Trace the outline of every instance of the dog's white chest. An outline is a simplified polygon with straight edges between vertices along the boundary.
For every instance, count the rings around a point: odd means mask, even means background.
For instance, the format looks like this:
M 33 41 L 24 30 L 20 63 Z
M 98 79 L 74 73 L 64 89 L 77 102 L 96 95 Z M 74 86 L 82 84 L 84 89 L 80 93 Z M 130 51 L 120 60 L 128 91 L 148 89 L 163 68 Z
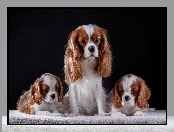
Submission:
M 88 114 L 97 113 L 97 105 L 95 97 L 94 92 L 97 92 L 97 84 L 99 80 L 99 77 L 98 79 L 96 78 L 91 78 L 91 79 L 83 77 L 82 79 L 78 80 L 77 80 L 75 88 L 75 92 L 74 92 L 77 99 L 77 101 L 80 113 L 82 112 L 83 113 Z
M 134 114 L 137 110 L 141 110 L 136 106 L 123 106 L 120 108 L 118 109 L 123 113 L 127 115 L 131 115 Z
M 70 84 L 70 98 L 75 98 L 76 102 L 78 108 L 80 113 L 88 114 L 90 115 L 97 114 L 97 109 L 96 94 L 104 93 L 103 92 L 102 83 L 102 79 L 94 69 L 96 61 L 93 59 L 89 60 L 84 60 L 82 64 L 82 79 L 79 79 L 74 82 L 75 83 Z M 73 101 L 72 104 L 74 103 Z M 70 101 L 71 103 L 71 100 Z

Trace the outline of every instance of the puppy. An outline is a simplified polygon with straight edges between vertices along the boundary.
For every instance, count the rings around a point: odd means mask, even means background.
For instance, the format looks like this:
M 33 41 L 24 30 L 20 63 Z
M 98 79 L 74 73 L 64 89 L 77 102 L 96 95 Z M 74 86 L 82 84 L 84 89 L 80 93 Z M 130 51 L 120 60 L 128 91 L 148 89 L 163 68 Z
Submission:
M 31 85 L 29 90 L 25 92 L 21 95 L 19 100 L 17 104 L 17 110 L 23 113 L 29 114 L 44 115 L 51 113 L 58 113 L 57 106 L 62 100 L 63 92 L 63 88 L 62 83 L 59 77 L 53 75 L 48 73 L 45 73 L 39 78 L 35 81 L 33 85 Z
M 151 91 L 150 90 L 145 83 L 145 81 L 139 77 L 136 76 L 132 74 L 130 74 L 124 76 L 116 82 L 114 89 L 111 92 L 111 96 L 112 106 L 111 115 L 114 116 L 125 116 L 125 115 L 129 116 L 133 115 L 136 116 L 140 116 L 144 115 L 143 110 L 149 107 L 148 103 L 148 99 L 149 99 L 151 95 Z

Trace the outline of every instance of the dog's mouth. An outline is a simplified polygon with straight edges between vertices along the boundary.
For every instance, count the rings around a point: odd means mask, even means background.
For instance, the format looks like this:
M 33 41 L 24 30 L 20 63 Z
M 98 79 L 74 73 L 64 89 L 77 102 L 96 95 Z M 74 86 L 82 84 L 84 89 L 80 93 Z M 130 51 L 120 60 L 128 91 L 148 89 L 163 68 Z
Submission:
M 93 55 L 90 56 L 85 58 L 85 57 L 82 58 L 86 59 L 93 59 L 98 58 Z
M 123 103 L 122 102 L 122 106 L 126 107 L 129 106 L 134 106 L 134 104 L 128 101 L 127 101 Z
M 52 104 L 50 103 L 54 103 L 58 100 L 56 98 L 52 99 L 51 97 L 49 100 L 45 100 L 45 102 L 49 103 Z
M 131 104 L 129 103 L 125 103 L 124 106 L 131 106 Z

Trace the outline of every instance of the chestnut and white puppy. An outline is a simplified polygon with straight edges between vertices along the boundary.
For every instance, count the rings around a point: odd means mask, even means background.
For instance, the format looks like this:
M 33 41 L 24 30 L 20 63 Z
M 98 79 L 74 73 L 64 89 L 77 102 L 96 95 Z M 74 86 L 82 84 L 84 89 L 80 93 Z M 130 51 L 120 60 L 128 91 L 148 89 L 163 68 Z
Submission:
M 139 77 L 136 76 L 132 74 L 129 74 L 124 76 L 116 82 L 114 89 L 111 91 L 112 101 L 112 106 L 111 115 L 114 116 L 124 116 L 126 115 L 131 116 L 129 115 L 139 116 L 144 115 L 143 110 L 149 107 L 148 102 L 149 97 L 150 99 L 151 93 L 151 92 L 145 83 L 145 81 Z
M 59 77 L 53 75 L 48 73 L 46 73 L 44 74 L 34 82 L 34 84 L 30 86 L 30 90 L 27 91 L 22 94 L 17 104 L 17 108 L 19 111 L 27 114 L 46 115 L 50 113 L 58 113 L 57 106 L 59 103 L 57 102 L 61 102 L 63 94 L 63 90 L 62 83 Z
M 65 81 L 69 86 L 69 99 L 71 110 L 74 115 L 82 114 L 89 115 L 99 114 L 100 115 L 105 115 L 105 109 L 106 111 L 105 102 L 106 104 L 105 98 L 105 94 L 104 90 L 102 86 L 102 77 L 108 77 L 111 72 L 111 63 L 112 57 L 109 44 L 107 38 L 106 31 L 102 28 L 95 25 L 90 24 L 88 25 L 84 25 L 80 26 L 75 30 L 70 35 L 66 49 L 64 61 L 65 63 L 64 67 L 65 77 Z

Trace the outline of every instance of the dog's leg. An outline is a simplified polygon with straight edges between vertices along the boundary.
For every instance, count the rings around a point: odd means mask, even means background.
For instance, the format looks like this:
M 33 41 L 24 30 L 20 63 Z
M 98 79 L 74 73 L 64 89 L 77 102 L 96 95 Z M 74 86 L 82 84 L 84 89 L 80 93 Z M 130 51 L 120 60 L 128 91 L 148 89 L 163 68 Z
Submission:
M 119 109 L 112 107 L 111 109 L 111 113 L 110 111 L 112 117 L 123 116 L 127 116 L 121 112 L 120 111 Z
M 74 85 L 70 85 L 69 90 L 69 97 L 70 107 L 72 112 L 75 116 L 79 114 L 79 109 L 77 99 L 77 94 L 76 87 Z
M 98 115 L 103 115 L 101 116 L 108 115 L 109 115 L 109 113 L 105 113 L 105 108 L 106 110 L 105 104 L 106 106 L 105 94 L 103 88 L 101 84 L 103 83 L 101 82 L 99 83 L 98 83 L 94 92 L 94 95 L 97 103 L 98 111 Z
M 144 116 L 145 114 L 141 111 L 137 111 L 132 115 L 135 116 Z

